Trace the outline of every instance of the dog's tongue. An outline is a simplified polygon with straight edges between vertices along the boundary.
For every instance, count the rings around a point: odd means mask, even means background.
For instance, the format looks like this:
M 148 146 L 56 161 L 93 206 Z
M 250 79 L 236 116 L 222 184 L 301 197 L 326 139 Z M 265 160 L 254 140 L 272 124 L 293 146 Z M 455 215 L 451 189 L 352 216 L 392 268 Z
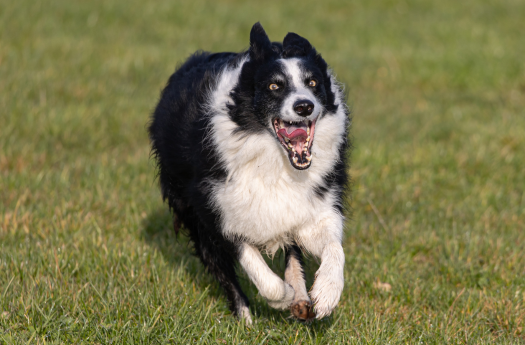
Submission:
M 307 135 L 306 129 L 307 127 L 306 123 L 300 123 L 290 124 L 285 122 L 284 125 L 285 128 L 280 129 L 279 132 L 282 136 L 286 136 L 290 140 L 295 138 L 299 136 L 304 136 L 303 142 L 306 139 Z
M 282 136 L 284 136 L 291 140 L 296 138 L 297 137 L 302 136 L 304 137 L 303 141 L 305 140 L 307 136 L 307 132 L 303 129 L 301 128 L 293 130 L 291 133 L 288 133 L 288 131 L 292 126 L 291 126 L 287 128 L 282 128 L 277 132 Z
M 298 128 L 289 133 L 286 131 L 296 126 L 291 126 L 287 128 L 282 128 L 277 132 L 282 136 L 284 136 L 288 138 L 293 146 L 294 146 L 296 152 L 300 155 L 302 155 L 303 150 L 305 142 L 307 137 L 307 133 L 304 129 L 300 128 Z

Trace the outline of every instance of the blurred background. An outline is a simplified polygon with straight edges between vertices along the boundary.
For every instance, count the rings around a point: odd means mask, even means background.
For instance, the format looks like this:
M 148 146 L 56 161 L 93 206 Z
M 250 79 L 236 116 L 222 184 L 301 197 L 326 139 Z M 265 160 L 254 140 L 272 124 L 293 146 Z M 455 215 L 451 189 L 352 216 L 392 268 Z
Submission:
M 523 38 L 525 3 L 519 0 L 479 1 L 285 1 L 78 1 L 0 0 L 0 294 L 0 343 L 57 342 L 91 339 L 95 342 L 190 342 L 219 343 L 263 341 L 270 343 L 306 343 L 365 342 L 486 343 L 524 340 L 525 232 L 525 46 Z M 345 85 L 353 117 L 352 190 L 349 194 L 345 246 L 347 258 L 346 289 L 334 318 L 312 325 L 300 325 L 287 318 L 287 313 L 270 310 L 247 281 L 243 282 L 252 300 L 252 310 L 260 320 L 251 331 L 240 326 L 230 315 L 221 292 L 191 254 L 186 237 L 174 238 L 168 213 L 157 188 L 146 129 L 149 117 L 170 74 L 194 50 L 239 51 L 248 48 L 250 27 L 259 20 L 273 41 L 281 41 L 288 32 L 296 32 L 312 42 Z

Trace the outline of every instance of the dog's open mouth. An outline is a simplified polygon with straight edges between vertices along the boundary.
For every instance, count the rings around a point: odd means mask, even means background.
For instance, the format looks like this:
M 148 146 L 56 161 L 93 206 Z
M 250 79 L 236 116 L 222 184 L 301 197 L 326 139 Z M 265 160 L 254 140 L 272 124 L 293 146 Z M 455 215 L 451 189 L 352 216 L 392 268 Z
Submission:
M 272 121 L 277 137 L 288 153 L 288 157 L 293 167 L 299 170 L 303 170 L 309 168 L 312 159 L 311 150 L 313 142 L 315 126 L 315 121 L 288 122 L 277 118 Z

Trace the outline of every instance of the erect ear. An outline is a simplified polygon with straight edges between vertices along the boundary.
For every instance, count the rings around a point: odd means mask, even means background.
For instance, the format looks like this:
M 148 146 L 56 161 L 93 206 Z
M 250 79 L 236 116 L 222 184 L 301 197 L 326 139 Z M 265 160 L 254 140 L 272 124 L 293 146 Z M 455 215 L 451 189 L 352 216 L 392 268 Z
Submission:
M 313 48 L 309 41 L 302 37 L 294 33 L 289 32 L 285 37 L 283 41 L 283 49 L 285 57 L 300 56 L 306 56 L 311 52 Z
M 250 55 L 254 60 L 263 59 L 273 53 L 272 46 L 270 41 L 268 37 L 261 24 L 258 22 L 253 25 L 250 34 Z

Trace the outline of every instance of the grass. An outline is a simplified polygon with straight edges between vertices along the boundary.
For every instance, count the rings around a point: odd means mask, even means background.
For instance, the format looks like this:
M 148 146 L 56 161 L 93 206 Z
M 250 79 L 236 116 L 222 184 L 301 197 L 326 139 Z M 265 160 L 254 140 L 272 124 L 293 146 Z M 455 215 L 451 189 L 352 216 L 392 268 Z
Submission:
M 245 3 L 238 1 L 52 1 L 0 1 L 0 344 L 165 344 L 462 344 L 525 343 L 525 72 L 523 34 L 524 2 L 517 0 L 489 1 L 321 1 Z M 195 50 L 238 51 L 247 47 L 250 26 L 259 19 L 273 40 L 281 40 L 288 31 L 295 31 L 311 40 L 346 85 L 354 116 L 352 134 L 355 146 L 352 156 L 353 191 L 344 244 L 346 255 L 346 285 L 339 308 L 331 318 L 305 326 L 288 318 L 288 313 L 270 310 L 244 276 L 242 283 L 251 300 L 256 322 L 250 329 L 231 316 L 222 292 L 193 256 L 186 237 L 175 237 L 154 179 L 154 167 L 150 157 L 145 125 L 163 86 L 177 64 Z M 282 271 L 281 256 L 273 262 Z M 309 263 L 309 281 L 316 263 Z

